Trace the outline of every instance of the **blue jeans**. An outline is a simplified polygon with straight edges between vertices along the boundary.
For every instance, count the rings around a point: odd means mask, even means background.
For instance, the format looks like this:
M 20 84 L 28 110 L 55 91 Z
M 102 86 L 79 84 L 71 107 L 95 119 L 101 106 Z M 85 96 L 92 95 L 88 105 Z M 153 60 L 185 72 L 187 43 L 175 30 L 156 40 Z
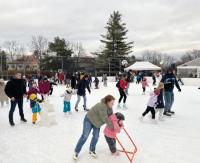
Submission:
M 165 110 L 166 112 L 171 111 L 172 106 L 174 101 L 174 93 L 170 91 L 166 91 L 164 92 L 165 106 Z
M 71 105 L 69 101 L 64 101 L 64 110 L 63 111 L 64 113 L 72 111 L 71 110 Z
M 86 105 L 87 101 L 86 95 L 83 96 L 81 96 L 77 95 L 77 101 L 75 107 L 76 108 L 78 108 L 79 102 L 80 104 L 81 97 L 83 97 L 84 101 L 84 103 L 83 107 L 86 108 L 87 108 L 87 103 Z
M 100 130 L 100 128 L 96 128 L 90 121 L 87 117 L 86 115 L 85 117 L 83 127 L 83 132 L 76 146 L 75 151 L 78 155 L 79 154 L 83 146 L 88 138 L 91 131 L 93 128 L 93 135 L 90 145 L 90 151 L 95 151 L 96 149 L 96 145 L 98 141 Z

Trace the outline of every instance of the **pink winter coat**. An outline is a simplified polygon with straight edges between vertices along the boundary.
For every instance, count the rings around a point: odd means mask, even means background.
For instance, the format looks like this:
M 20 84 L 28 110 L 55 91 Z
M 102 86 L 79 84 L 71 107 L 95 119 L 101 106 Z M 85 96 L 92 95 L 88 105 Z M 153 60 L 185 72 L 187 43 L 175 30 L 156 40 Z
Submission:
M 39 84 L 39 89 L 41 94 L 48 94 L 50 90 L 50 82 L 49 81 L 45 82 L 42 80 L 41 80 Z
M 116 138 L 116 134 L 119 133 L 120 133 L 121 128 L 118 123 L 118 120 L 115 114 L 112 114 L 109 118 L 112 123 L 113 123 L 114 129 L 111 129 L 107 126 L 105 127 L 104 132 L 105 136 L 109 137 L 110 138 Z
M 143 80 L 141 81 L 142 85 L 142 88 L 147 88 L 145 87 L 149 86 L 147 80 Z

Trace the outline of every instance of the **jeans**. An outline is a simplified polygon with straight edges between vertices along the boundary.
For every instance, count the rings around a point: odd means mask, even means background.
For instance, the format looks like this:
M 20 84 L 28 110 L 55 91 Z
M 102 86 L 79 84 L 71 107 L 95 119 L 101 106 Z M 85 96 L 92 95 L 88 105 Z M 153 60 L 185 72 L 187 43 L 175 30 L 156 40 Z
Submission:
M 169 91 L 165 91 L 164 93 L 165 105 L 165 112 L 171 111 L 172 106 L 174 101 L 174 93 Z
M 9 113 L 9 122 L 13 122 L 13 115 L 17 104 L 18 104 L 19 110 L 19 114 L 22 120 L 23 118 L 24 120 L 23 106 L 23 98 L 19 98 L 21 99 L 15 99 L 13 102 L 11 99 L 11 107 Z
M 90 151 L 93 151 L 93 153 L 96 149 L 96 145 L 98 141 L 100 130 L 100 128 L 96 128 L 90 121 L 87 117 L 86 115 L 85 117 L 83 127 L 83 132 L 76 146 L 75 151 L 78 155 L 79 154 L 83 146 L 88 138 L 91 131 L 93 128 L 93 135 L 90 145 Z
M 78 106 L 80 102 L 82 96 L 77 95 L 77 101 L 75 107 L 76 108 L 78 108 Z M 86 95 L 83 96 L 84 102 L 84 103 L 83 107 L 86 108 L 87 108 L 87 103 L 86 105 L 87 101 Z

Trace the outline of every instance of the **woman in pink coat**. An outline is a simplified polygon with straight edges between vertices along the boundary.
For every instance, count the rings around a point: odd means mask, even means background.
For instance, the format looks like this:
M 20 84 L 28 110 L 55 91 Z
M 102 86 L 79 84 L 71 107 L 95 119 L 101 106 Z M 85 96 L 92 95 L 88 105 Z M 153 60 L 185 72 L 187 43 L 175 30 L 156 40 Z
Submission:
M 109 118 L 113 124 L 114 128 L 115 129 L 110 129 L 107 125 L 106 128 L 104 130 L 105 140 L 106 138 L 107 143 L 112 154 L 113 155 L 118 156 L 119 154 L 119 152 L 117 152 L 116 145 L 116 134 L 120 132 L 122 127 L 123 129 L 123 122 L 125 119 L 124 115 L 120 113 L 114 113 L 116 114 L 112 114 Z

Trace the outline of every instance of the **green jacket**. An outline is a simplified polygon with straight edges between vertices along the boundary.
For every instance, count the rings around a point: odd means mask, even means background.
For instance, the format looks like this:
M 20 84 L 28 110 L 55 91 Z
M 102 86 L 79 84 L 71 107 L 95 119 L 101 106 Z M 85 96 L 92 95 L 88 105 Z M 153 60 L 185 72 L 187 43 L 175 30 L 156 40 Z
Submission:
M 86 116 L 87 116 L 87 117 L 93 125 L 97 128 L 99 128 L 106 123 L 110 129 L 113 129 L 113 125 L 111 121 L 110 121 L 108 117 L 112 114 L 113 114 L 113 110 L 107 107 L 107 106 L 104 101 L 104 99 L 102 99 L 101 102 L 98 103 L 90 109 L 90 111 L 88 112 Z

